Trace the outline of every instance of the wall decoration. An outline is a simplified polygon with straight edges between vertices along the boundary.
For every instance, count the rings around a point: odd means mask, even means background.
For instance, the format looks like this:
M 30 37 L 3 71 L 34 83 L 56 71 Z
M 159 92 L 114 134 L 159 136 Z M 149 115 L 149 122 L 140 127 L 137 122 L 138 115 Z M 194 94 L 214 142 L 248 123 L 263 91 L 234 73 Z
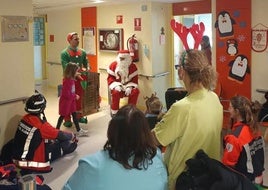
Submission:
M 238 43 L 236 39 L 228 39 L 226 43 L 226 50 L 227 54 L 229 54 L 231 56 L 235 56 L 238 52 Z
M 257 24 L 257 25 L 253 27 L 252 32 L 252 49 L 257 52 L 262 52 L 266 50 L 267 46 L 267 37 L 268 27 L 267 27 L 262 24 Z
M 116 51 L 116 52 L 123 48 L 123 29 L 121 28 L 113 28 L 111 29 L 99 29 L 99 47 L 100 51 Z
M 83 49 L 85 50 L 87 54 L 92 55 L 96 55 L 96 39 L 95 35 L 96 37 L 95 27 L 84 27 L 83 30 Z
M 24 41 L 28 41 L 29 36 L 28 21 L 28 17 L 24 16 L 2 16 L 2 21 L 1 25 L 2 31 L 2 42 L 13 42 Z
M 248 72 L 248 74 L 250 73 L 250 69 L 248 64 L 248 60 L 246 56 L 244 55 L 237 55 L 236 58 L 229 63 L 229 67 L 230 67 L 228 79 L 235 81 L 239 83 L 241 82 L 242 83 L 245 78 L 245 77 Z
M 221 99 L 228 100 L 235 95 L 241 94 L 251 99 L 251 74 L 250 72 L 252 64 L 251 61 L 251 19 L 251 0 L 217 0 L 216 7 L 216 13 L 217 17 L 214 25 L 217 31 L 216 34 L 216 68 L 219 75 L 218 80 L 222 90 Z M 223 128 L 229 128 L 229 113 L 224 111 L 224 117 Z M 222 103 L 224 110 L 228 110 L 229 105 L 229 101 L 222 101 Z
M 233 36 L 234 32 L 233 27 L 234 24 L 236 24 L 235 20 L 232 18 L 229 12 L 224 10 L 224 11 L 219 12 L 217 16 L 217 20 L 215 24 L 215 28 L 217 28 L 219 33 L 219 36 L 222 38 L 226 37 Z

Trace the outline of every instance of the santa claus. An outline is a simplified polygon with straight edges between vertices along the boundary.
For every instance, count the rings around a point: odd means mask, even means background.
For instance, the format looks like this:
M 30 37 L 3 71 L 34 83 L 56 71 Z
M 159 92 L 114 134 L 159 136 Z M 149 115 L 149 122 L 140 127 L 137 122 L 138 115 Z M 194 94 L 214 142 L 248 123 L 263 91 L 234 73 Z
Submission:
M 116 114 L 119 108 L 120 98 L 127 97 L 128 97 L 128 104 L 131 104 L 136 105 L 139 93 L 138 84 L 138 73 L 136 65 L 132 62 L 132 57 L 130 56 L 130 52 L 127 50 L 120 50 L 117 57 L 115 61 L 110 64 L 107 70 L 108 74 L 107 83 L 108 81 L 108 86 L 111 92 L 111 112 L 112 116 Z

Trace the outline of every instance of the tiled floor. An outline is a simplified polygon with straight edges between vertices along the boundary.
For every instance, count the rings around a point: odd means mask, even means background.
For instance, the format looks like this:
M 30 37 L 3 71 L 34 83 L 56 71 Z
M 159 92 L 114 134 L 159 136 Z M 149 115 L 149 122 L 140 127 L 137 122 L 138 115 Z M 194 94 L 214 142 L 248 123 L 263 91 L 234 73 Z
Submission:
M 87 154 L 93 153 L 102 148 L 102 147 L 106 140 L 106 132 L 109 120 L 110 120 L 109 109 L 107 102 L 102 102 L 101 107 L 99 112 L 88 116 L 88 124 L 83 124 L 80 126 L 89 130 L 89 137 L 81 137 L 79 140 L 79 145 L 75 153 L 60 159 L 52 163 L 54 169 L 49 173 L 44 175 L 46 183 L 54 190 L 58 190 L 66 181 L 73 172 L 77 166 L 77 161 L 83 156 Z M 51 88 L 47 88 L 46 85 L 37 85 L 36 87 L 40 92 L 44 94 L 47 100 L 47 107 L 45 111 L 47 119 L 52 125 L 56 125 L 58 117 L 58 106 L 57 89 Z M 266 170 L 264 173 L 264 184 L 268 186 L 268 143 L 265 149 L 266 157 L 265 166 Z M 60 129 L 66 130 L 70 130 L 75 131 L 74 127 L 72 128 L 67 128 L 63 127 Z

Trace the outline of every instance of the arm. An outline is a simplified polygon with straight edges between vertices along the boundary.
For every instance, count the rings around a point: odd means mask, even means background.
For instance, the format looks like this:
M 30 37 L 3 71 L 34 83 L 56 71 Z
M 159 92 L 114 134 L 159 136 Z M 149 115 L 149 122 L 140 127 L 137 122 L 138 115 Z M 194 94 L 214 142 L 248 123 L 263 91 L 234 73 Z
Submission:
M 185 129 L 191 125 L 189 121 L 189 106 L 183 103 L 179 102 L 176 102 L 163 117 L 160 122 L 158 122 L 153 130 L 152 130 L 154 134 L 153 134 L 157 140 L 161 145 L 166 146 L 173 142 L 177 139 L 184 135 Z
M 116 62 L 114 62 L 110 64 L 107 70 L 108 75 L 107 80 L 108 86 L 110 90 L 112 90 L 117 86 L 122 86 L 122 83 L 117 80 L 116 78 L 115 71 L 114 73 L 116 66 Z
M 138 86 L 138 71 L 136 65 L 132 63 L 129 67 L 129 74 L 128 78 L 129 76 L 129 81 L 126 85 L 125 87 L 128 88 L 126 87 L 130 87 L 137 88 Z
M 233 135 L 228 135 L 224 137 L 224 150 L 223 155 L 222 162 L 226 165 L 234 167 L 236 164 L 239 158 L 240 154 L 242 150 L 242 146 L 241 148 L 238 138 Z
M 90 156 L 88 156 L 79 160 L 78 167 L 65 184 L 62 189 L 64 190 L 68 190 L 87 189 L 99 189 L 99 183 L 103 182 L 102 181 L 98 174 L 99 173 L 98 169 L 99 165 L 95 163 L 94 159 L 91 159 Z
M 85 50 L 82 50 L 83 54 L 82 52 L 83 59 L 82 62 L 83 66 L 86 70 L 86 71 L 90 70 L 90 67 L 87 57 Z
M 155 142 L 156 146 L 157 146 L 161 145 L 156 136 L 154 131 L 152 129 L 151 133 L 152 131 L 153 138 Z
M 63 70 L 64 71 L 67 65 L 70 61 L 70 56 L 68 52 L 67 53 L 67 49 L 66 49 L 62 51 L 61 54 L 61 62 Z
M 59 139 L 61 141 L 65 141 L 69 140 L 70 141 L 74 138 L 74 134 L 69 132 L 59 131 L 58 134 L 57 139 Z

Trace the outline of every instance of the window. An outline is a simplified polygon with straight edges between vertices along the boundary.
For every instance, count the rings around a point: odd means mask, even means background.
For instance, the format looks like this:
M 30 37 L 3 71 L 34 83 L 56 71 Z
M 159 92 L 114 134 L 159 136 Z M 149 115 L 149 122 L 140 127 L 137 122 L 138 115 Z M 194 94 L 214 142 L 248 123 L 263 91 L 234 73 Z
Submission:
M 209 36 L 210 40 L 210 44 L 212 45 L 212 16 L 209 12 L 209 14 L 188 15 L 178 16 L 174 16 L 174 19 L 178 22 L 182 23 L 183 25 L 187 27 L 191 27 L 193 25 L 191 24 L 203 22 L 205 26 L 205 30 L 204 35 L 205 35 Z M 177 35 L 177 34 L 174 33 L 173 46 L 174 44 L 174 62 L 172 67 L 173 71 L 173 85 L 176 87 L 182 87 L 182 85 L 179 80 L 178 77 L 177 71 L 175 70 L 174 69 L 174 65 L 178 64 L 180 58 L 180 54 L 184 49 L 184 48 L 180 39 Z M 193 39 L 191 35 L 188 35 L 187 40 L 190 48 L 193 48 L 193 43 L 194 45 Z

